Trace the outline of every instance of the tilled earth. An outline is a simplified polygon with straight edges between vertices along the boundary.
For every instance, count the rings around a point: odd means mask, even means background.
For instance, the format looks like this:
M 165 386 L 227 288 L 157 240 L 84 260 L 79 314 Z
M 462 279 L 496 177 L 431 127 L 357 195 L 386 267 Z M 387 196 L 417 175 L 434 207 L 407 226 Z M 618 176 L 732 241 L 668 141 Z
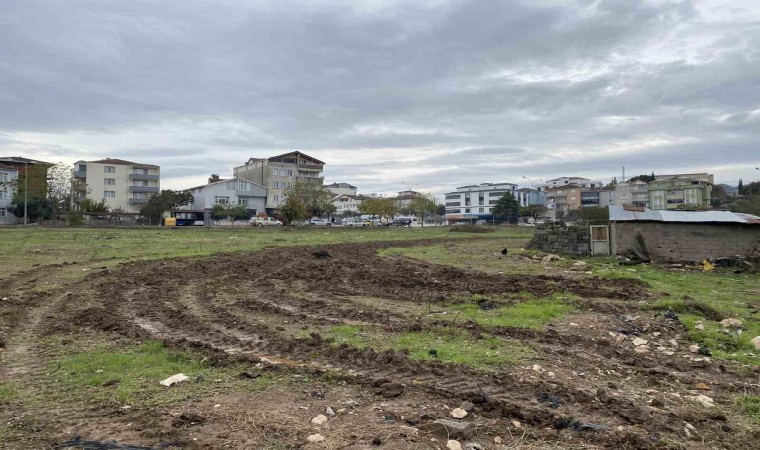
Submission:
M 210 258 L 135 262 L 95 271 L 83 279 L 49 290 L 32 289 L 63 265 L 35 268 L 2 283 L 3 292 L 11 293 L 2 305 L 2 379 L 17 381 L 43 369 L 45 338 L 95 331 L 117 339 L 159 338 L 172 346 L 206 352 L 217 365 L 241 360 L 255 370 L 330 375 L 333 383 L 319 386 L 319 396 L 275 388 L 262 394 L 191 400 L 171 407 L 126 412 L 109 405 L 74 405 L 70 411 L 33 411 L 37 419 L 27 443 L 6 443 L 7 448 L 45 448 L 76 436 L 158 448 L 165 443 L 184 448 L 270 448 L 271 444 L 257 444 L 236 415 L 207 412 L 224 400 L 230 410 L 268 412 L 275 420 L 287 405 L 309 404 L 305 407 L 292 406 L 290 416 L 303 420 L 286 434 L 276 420 L 267 421 L 282 448 L 444 448 L 447 439 L 425 431 L 433 420 L 447 417 L 451 408 L 470 403 L 474 406 L 465 419 L 478 425 L 474 434 L 459 441 L 495 448 L 751 448 L 760 435 L 733 410 L 735 396 L 757 389 L 757 375 L 688 351 L 690 344 L 678 320 L 641 308 L 652 296 L 647 287 L 634 280 L 604 279 L 582 275 L 517 275 L 489 274 L 401 258 L 378 257 L 377 251 L 400 243 L 373 243 L 311 247 L 272 248 L 248 254 L 222 254 Z M 494 372 L 436 360 L 415 361 L 402 349 L 341 346 L 318 333 L 327 325 L 362 325 L 388 333 L 432 331 L 455 328 L 478 340 L 483 333 L 522 342 L 536 351 L 526 360 Z M 569 294 L 580 297 L 578 312 L 536 330 L 485 325 L 463 320 L 442 320 L 421 312 L 475 296 L 513 299 Z M 308 420 L 328 406 L 346 411 L 331 417 L 327 427 L 316 429 Z M 182 426 L 166 419 L 168 411 L 201 418 Z M 319 432 L 329 438 L 324 443 L 306 444 L 306 436 Z M 647 348 L 634 348 L 633 338 L 647 339 Z M 705 407 L 695 399 L 704 394 L 715 403 Z M 125 423 L 139 423 L 138 431 L 125 431 Z M 0 418 L 8 421 L 16 414 L 5 409 Z M 442 241 L 417 241 L 403 245 L 438 244 Z

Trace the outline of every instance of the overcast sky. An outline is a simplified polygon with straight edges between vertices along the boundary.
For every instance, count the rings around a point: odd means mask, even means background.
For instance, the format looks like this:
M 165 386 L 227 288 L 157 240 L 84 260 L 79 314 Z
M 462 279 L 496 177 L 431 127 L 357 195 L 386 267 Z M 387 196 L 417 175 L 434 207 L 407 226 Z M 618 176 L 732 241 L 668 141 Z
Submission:
M 367 193 L 402 191 L 407 181 L 417 190 L 441 193 L 460 185 L 484 182 L 511 182 L 530 185 L 522 176 L 537 180 L 566 175 L 610 179 L 626 167 L 626 174 L 711 171 L 719 184 L 760 178 L 760 80 L 760 1 L 576 0 L 475 1 L 417 0 L 277 1 L 219 0 L 1 0 L 0 5 L 0 156 L 25 156 L 55 162 L 114 157 L 161 165 L 163 188 L 185 188 L 203 183 L 211 172 L 226 175 L 249 158 L 300 150 L 326 162 L 325 181 L 348 181 Z

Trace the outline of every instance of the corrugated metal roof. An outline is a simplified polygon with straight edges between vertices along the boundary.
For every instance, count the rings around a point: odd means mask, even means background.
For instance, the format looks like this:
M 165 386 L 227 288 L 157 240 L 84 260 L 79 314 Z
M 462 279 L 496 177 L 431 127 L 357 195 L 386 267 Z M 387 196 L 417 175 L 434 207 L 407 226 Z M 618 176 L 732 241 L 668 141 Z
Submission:
M 728 211 L 688 211 L 666 210 L 654 210 L 643 208 L 632 210 L 625 209 L 621 206 L 609 206 L 610 221 L 646 221 L 669 222 L 677 222 L 682 223 L 686 222 L 703 223 L 739 223 L 760 224 L 760 217 L 746 214 L 735 213 Z

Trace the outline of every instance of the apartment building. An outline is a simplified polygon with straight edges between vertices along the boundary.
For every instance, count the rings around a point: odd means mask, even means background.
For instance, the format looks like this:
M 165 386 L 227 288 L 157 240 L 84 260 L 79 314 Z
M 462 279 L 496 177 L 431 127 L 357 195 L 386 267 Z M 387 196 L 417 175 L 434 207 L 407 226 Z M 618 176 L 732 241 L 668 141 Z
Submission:
M 75 162 L 72 172 L 72 184 L 75 208 L 79 208 L 82 202 L 86 199 L 97 201 L 105 200 L 111 211 L 121 211 L 129 213 L 138 213 L 142 207 L 148 202 L 149 196 L 160 192 L 160 166 L 110 158 L 100 160 Z
M 194 187 L 184 190 L 193 194 L 193 203 L 182 209 L 201 211 L 200 210 L 211 210 L 216 204 L 227 205 L 244 205 L 250 212 L 252 217 L 266 211 L 267 189 L 263 186 L 238 177 L 230 179 L 221 179 L 216 175 L 212 175 L 207 184 Z
M 581 177 L 562 177 L 554 179 L 548 180 L 538 185 L 539 190 L 545 191 L 549 189 L 571 185 L 575 185 L 584 188 L 589 189 L 600 188 L 604 186 L 603 182 L 600 180 L 593 180 Z
M 45 197 L 47 194 L 47 175 L 48 169 L 54 165 L 52 163 L 15 156 L 9 157 L 0 157 L 0 165 L 17 170 L 16 174 L 18 181 L 18 190 L 23 191 L 24 185 L 28 186 L 30 196 Z M 26 183 L 23 181 L 28 170 L 28 179 Z
M 548 207 L 559 212 L 565 212 L 580 209 L 582 204 L 581 195 L 582 187 L 574 184 L 566 185 L 549 188 L 546 190 L 547 202 L 547 207 Z
M 581 207 L 607 207 L 615 204 L 615 189 L 611 188 L 601 188 L 599 189 L 581 189 Z
M 547 202 L 546 192 L 540 191 L 536 189 L 525 188 L 521 188 L 516 191 L 518 200 L 521 206 L 525 207 L 527 206 L 538 205 L 545 206 Z
M 615 187 L 615 195 L 614 204 L 618 206 L 624 206 L 649 207 L 649 202 L 648 183 L 641 181 L 635 181 L 631 182 L 624 182 L 618 183 Z
M 356 196 L 358 188 L 348 183 L 333 183 L 329 185 L 325 185 L 323 186 L 335 195 L 351 195 Z
M 686 208 L 696 208 L 709 207 L 711 198 L 712 183 L 706 180 L 712 180 L 712 175 L 704 174 L 693 174 L 697 177 L 687 176 L 675 176 L 671 178 L 657 178 L 648 184 L 649 203 L 651 209 L 658 210 Z
M 323 178 L 321 174 L 324 168 L 324 162 L 298 151 L 294 151 L 268 158 L 250 158 L 244 165 L 233 168 L 233 175 L 252 182 L 267 188 L 266 212 L 271 215 L 275 211 L 279 209 L 285 200 L 285 191 L 290 188 L 298 181 L 322 184 Z
M 482 215 L 484 219 L 492 217 L 492 208 L 504 194 L 509 193 L 519 200 L 516 184 L 508 183 L 484 183 L 476 185 L 471 185 L 459 187 L 453 192 L 445 193 L 446 216 L 447 220 L 457 220 L 473 218 L 478 218 Z
M 16 184 L 18 177 L 18 171 L 16 168 L 6 165 L 0 164 L 0 224 L 13 224 L 17 223 L 17 219 L 9 210 L 14 195 L 16 191 Z
M 692 173 L 690 174 L 682 174 L 660 175 L 655 175 L 655 181 L 662 180 L 668 180 L 676 178 L 686 178 L 707 183 L 714 186 L 714 175 L 707 173 Z
M 423 197 L 423 194 L 419 192 L 411 190 L 399 191 L 396 199 L 398 206 L 402 208 L 411 206 L 413 198 Z
M 336 215 L 340 216 L 343 215 L 356 215 L 360 213 L 359 208 L 365 197 L 361 195 L 340 194 L 333 198 L 332 203 L 336 209 Z

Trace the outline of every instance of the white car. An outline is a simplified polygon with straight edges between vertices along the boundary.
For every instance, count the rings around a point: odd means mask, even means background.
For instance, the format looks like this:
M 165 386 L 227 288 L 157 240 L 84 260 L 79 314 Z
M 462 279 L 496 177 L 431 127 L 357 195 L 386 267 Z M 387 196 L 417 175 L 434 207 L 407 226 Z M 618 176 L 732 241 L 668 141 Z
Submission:
M 331 224 L 330 222 L 324 219 L 323 219 L 314 218 L 309 221 L 309 225 L 314 226 L 330 226 Z
M 282 226 L 283 224 L 282 222 L 273 218 L 269 217 L 253 217 L 249 221 L 251 225 L 256 226 Z

